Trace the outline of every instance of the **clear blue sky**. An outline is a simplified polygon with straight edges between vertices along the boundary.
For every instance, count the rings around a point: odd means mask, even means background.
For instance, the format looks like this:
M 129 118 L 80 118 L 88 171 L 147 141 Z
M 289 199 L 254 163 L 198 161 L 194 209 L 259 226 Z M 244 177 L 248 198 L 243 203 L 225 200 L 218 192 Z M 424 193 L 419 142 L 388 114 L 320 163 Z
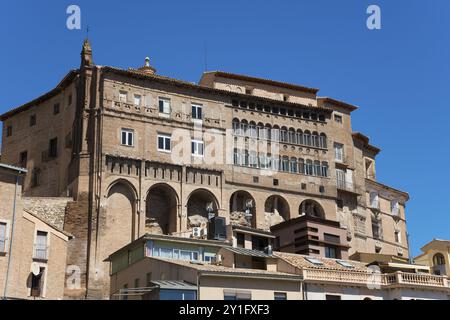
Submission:
M 263 77 L 321 88 L 320 95 L 333 97 L 361 106 L 353 115 L 353 129 L 367 134 L 375 145 L 383 149 L 377 160 L 378 179 L 382 182 L 410 193 L 411 199 L 407 206 L 407 215 L 413 253 L 417 255 L 420 246 L 435 237 L 450 239 L 450 174 L 447 166 L 450 158 L 449 120 L 450 80 L 450 0 L 393 0 L 237 1 L 123 1 L 37 1 L 7 0 L 0 7 L 0 37 L 2 41 L 0 60 L 2 75 L 0 79 L 0 113 L 19 105 L 51 89 L 71 69 L 79 66 L 79 54 L 86 26 L 90 26 L 90 35 L 96 64 L 127 68 L 141 66 L 147 54 L 160 74 L 197 82 L 205 68 L 205 42 L 207 47 L 207 68 Z M 66 27 L 66 9 L 71 3 L 81 6 L 83 31 L 69 31 Z M 371 4 L 380 5 L 382 12 L 382 31 L 369 31 L 366 27 L 366 9 Z

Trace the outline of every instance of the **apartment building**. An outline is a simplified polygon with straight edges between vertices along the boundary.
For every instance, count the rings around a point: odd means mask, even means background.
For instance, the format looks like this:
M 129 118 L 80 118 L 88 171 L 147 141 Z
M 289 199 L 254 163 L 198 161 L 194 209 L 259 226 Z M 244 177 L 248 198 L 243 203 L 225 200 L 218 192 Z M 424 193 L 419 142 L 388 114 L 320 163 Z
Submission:
M 432 273 L 436 275 L 445 275 L 450 276 L 450 241 L 446 240 L 438 239 L 434 239 L 421 248 L 422 254 L 414 258 L 414 262 L 418 264 L 425 265 L 430 267 Z
M 450 289 L 447 276 L 437 276 L 404 268 L 412 266 L 404 264 L 396 267 L 392 265 L 388 271 L 355 261 L 318 257 L 281 252 L 263 252 L 249 249 L 232 247 L 230 243 L 151 235 L 146 235 L 113 253 L 107 260 L 110 264 L 110 298 L 120 300 L 166 300 L 170 299 L 185 300 L 412 300 L 446 300 Z
M 94 64 L 90 43 L 86 40 L 83 44 L 80 67 L 69 72 L 53 90 L 2 115 L 2 161 L 28 168 L 23 190 L 25 197 L 70 197 L 63 220 L 63 229 L 75 237 L 69 244 L 66 264 L 81 266 L 81 289 L 65 288 L 66 297 L 109 298 L 108 264 L 104 260 L 112 253 L 147 233 L 185 237 L 204 232 L 211 217 L 224 218 L 225 224 L 246 228 L 246 232 L 228 232 L 228 240 L 247 245 L 255 238 L 255 247 L 263 248 L 274 239 L 266 234 L 272 226 L 303 215 L 336 222 L 346 233 L 350 256 L 361 252 L 408 257 L 405 205 L 409 195 L 376 181 L 376 156 L 381 150 L 371 145 L 367 136 L 352 131 L 351 115 L 358 107 L 331 98 L 318 96 L 318 89 L 276 81 L 216 71 L 204 73 L 198 84 L 158 75 L 147 58 L 142 68 L 125 70 Z
M 0 296 L 5 299 L 63 299 L 66 264 L 67 244 L 71 236 L 56 226 L 55 219 L 50 219 L 56 217 L 57 205 L 50 209 L 48 202 L 44 211 L 36 199 L 31 200 L 22 198 L 21 190 L 26 170 L 21 168 L 0 164 L 0 195 L 1 199 L 0 214 Z

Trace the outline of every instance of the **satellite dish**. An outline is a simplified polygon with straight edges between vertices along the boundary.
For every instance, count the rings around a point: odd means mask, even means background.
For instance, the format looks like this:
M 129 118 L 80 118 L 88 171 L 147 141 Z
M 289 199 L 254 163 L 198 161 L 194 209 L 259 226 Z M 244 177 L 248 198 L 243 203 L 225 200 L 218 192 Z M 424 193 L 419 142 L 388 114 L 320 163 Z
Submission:
M 40 269 L 39 265 L 35 262 L 34 261 L 31 265 L 31 271 L 34 276 L 38 276 L 40 273 Z

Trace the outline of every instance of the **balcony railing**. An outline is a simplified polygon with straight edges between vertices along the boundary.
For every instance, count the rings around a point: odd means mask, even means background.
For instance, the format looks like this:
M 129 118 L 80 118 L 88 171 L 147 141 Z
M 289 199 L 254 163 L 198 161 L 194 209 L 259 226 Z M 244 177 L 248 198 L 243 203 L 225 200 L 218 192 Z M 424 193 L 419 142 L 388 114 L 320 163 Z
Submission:
M 388 274 L 372 273 L 368 272 L 346 271 L 337 271 L 318 269 L 303 269 L 303 276 L 305 280 L 309 280 L 329 282 L 349 283 L 370 285 L 389 286 L 401 284 L 404 284 L 412 286 L 423 286 L 447 288 L 449 287 L 449 283 L 447 277 L 424 274 L 406 273 L 399 272 Z
M 337 188 L 342 189 L 340 190 L 354 191 L 355 189 L 354 184 L 351 182 L 340 179 L 337 179 Z
M 36 244 L 34 246 L 34 250 L 33 257 L 34 259 L 43 260 L 48 260 L 48 246 L 44 245 Z

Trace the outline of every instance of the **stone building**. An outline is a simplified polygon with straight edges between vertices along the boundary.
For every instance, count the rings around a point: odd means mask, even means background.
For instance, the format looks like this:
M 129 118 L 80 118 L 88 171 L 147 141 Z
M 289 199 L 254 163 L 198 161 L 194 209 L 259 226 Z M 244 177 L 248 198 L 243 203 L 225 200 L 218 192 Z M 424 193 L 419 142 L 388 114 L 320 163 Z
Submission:
M 1 298 L 10 299 L 63 299 L 66 267 L 67 243 L 72 237 L 61 229 L 67 200 L 61 199 L 27 199 L 22 197 L 21 191 L 23 180 L 26 170 L 6 165 L 0 163 L 0 291 Z
M 69 72 L 54 89 L 32 101 L 3 114 L 2 162 L 26 167 L 29 172 L 24 181 L 24 195 L 28 197 L 70 197 L 74 200 L 67 203 L 63 224 L 64 230 L 75 236 L 69 244 L 67 264 L 81 267 L 81 287 L 77 290 L 66 289 L 66 297 L 100 298 L 109 296 L 108 264 L 104 260 L 113 252 L 146 233 L 166 234 L 185 237 L 205 228 L 211 215 L 224 217 L 228 223 L 266 232 L 274 225 L 304 215 L 338 222 L 346 231 L 350 256 L 359 252 L 409 256 L 404 208 L 409 195 L 376 181 L 375 160 L 380 150 L 372 145 L 366 136 L 352 131 L 351 114 L 358 107 L 330 98 L 318 96 L 318 89 L 264 79 L 221 72 L 206 72 L 197 84 L 158 75 L 147 58 L 144 67 L 126 70 L 94 64 L 91 46 L 87 40 L 83 44 L 80 67 Z
M 436 275 L 445 275 L 450 276 L 450 241 L 441 239 L 434 239 L 425 245 L 421 248 L 422 254 L 414 258 L 414 262 L 420 264 L 428 266 L 431 268 L 431 272 Z

